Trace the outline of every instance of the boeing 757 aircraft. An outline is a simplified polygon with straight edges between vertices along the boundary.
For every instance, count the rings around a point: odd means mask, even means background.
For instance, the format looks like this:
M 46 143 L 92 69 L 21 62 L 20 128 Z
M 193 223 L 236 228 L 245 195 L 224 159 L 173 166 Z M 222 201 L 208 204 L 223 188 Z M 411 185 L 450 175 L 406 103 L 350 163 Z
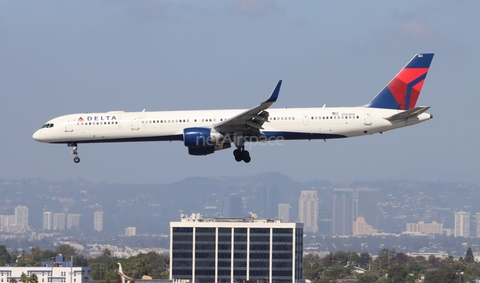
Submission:
M 74 163 L 80 162 L 78 155 L 78 144 L 85 143 L 160 141 L 183 141 L 190 155 L 207 155 L 219 150 L 230 148 L 233 142 L 236 148 L 233 152 L 236 161 L 249 163 L 251 159 L 249 151 L 245 150 L 245 142 L 264 142 L 280 140 L 302 140 L 346 138 L 373 134 L 408 126 L 432 119 L 432 115 L 425 112 L 431 107 L 415 106 L 417 102 L 434 54 L 417 54 L 406 65 L 371 102 L 363 106 L 353 107 L 287 108 L 283 109 L 269 108 L 277 100 L 282 82 L 279 81 L 268 99 L 251 109 L 140 112 L 113 111 L 102 113 L 93 113 L 71 114 L 58 117 L 49 121 L 33 134 L 33 139 L 42 143 L 65 144 L 73 149 Z

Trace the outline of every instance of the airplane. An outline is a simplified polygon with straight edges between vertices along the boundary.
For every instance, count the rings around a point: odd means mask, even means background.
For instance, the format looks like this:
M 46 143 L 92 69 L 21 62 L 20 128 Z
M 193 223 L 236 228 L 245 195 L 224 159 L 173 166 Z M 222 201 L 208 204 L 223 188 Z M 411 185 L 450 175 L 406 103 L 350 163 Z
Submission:
M 375 134 L 416 124 L 432 119 L 432 115 L 425 112 L 431 107 L 416 105 L 433 57 L 434 53 L 424 53 L 415 55 L 399 73 L 366 105 L 354 107 L 331 107 L 307 108 L 269 108 L 276 102 L 279 95 L 282 79 L 278 82 L 269 98 L 253 108 L 246 109 L 174 111 L 136 112 L 114 111 L 102 113 L 92 113 L 70 114 L 51 119 L 33 134 L 33 140 L 44 143 L 65 144 L 73 149 L 74 162 L 79 164 L 78 145 L 84 143 L 135 142 L 152 141 L 183 141 L 190 155 L 201 156 L 212 154 L 216 151 L 230 148 L 233 142 L 236 148 L 233 152 L 235 161 L 249 163 L 251 159 L 249 152 L 245 148 L 245 142 L 266 142 L 282 140 L 322 140 L 354 137 Z

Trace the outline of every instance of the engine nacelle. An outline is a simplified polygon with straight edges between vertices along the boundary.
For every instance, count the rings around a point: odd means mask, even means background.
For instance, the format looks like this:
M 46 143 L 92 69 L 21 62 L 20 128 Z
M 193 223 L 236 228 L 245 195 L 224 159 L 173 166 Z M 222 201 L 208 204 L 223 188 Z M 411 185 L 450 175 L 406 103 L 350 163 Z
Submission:
M 219 133 L 214 131 L 210 128 L 191 127 L 193 128 L 184 128 L 184 145 L 188 147 L 190 155 L 206 155 L 214 153 L 219 144 L 222 144 L 223 136 Z

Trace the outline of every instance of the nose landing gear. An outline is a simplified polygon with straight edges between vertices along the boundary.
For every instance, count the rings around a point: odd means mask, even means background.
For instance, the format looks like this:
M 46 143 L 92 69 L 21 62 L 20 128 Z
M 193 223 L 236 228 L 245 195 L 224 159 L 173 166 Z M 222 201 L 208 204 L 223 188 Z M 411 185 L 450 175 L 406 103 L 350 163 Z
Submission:
M 67 145 L 68 147 L 72 147 L 72 151 L 71 153 L 75 155 L 74 159 L 73 159 L 75 163 L 79 163 L 80 162 L 80 158 L 78 157 L 77 144 L 78 143 L 68 143 Z

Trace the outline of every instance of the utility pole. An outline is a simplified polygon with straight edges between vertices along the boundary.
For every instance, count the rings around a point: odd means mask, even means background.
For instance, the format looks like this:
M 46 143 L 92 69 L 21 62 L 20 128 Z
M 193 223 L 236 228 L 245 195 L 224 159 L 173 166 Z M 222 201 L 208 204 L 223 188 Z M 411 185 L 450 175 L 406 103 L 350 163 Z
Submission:
M 102 281 L 102 265 L 100 262 L 100 276 L 99 283 L 103 282 Z

